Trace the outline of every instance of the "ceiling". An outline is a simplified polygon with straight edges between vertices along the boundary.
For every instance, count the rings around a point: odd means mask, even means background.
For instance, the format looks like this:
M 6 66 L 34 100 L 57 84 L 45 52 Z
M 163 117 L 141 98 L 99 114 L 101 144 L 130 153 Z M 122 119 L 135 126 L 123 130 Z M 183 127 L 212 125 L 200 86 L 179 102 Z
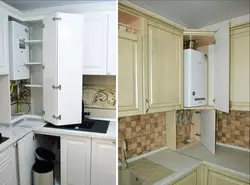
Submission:
M 243 15 L 249 13 L 250 5 L 249 0 L 129 0 L 136 4 L 154 12 L 168 19 L 184 26 L 188 28 L 199 28 L 203 27 L 225 20 Z M 77 4 L 85 2 L 93 2 L 93 0 L 69 1 L 63 1 L 47 0 L 43 1 L 39 0 L 2 0 L 6 3 L 20 10 L 29 10 L 33 9 L 49 7 L 61 5 L 73 4 Z
M 184 26 L 188 28 L 200 28 L 222 21 L 232 18 L 247 14 L 249 13 L 250 5 L 249 0 L 129 0 L 134 3 L 154 12 L 168 19 Z

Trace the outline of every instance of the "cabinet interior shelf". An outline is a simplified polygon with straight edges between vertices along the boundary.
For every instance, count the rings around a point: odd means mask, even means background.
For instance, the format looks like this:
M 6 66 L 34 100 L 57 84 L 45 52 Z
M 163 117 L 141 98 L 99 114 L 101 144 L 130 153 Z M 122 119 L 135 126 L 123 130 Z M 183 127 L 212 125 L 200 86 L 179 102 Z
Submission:
M 42 65 L 42 62 L 27 62 L 29 63 L 25 63 L 25 65 Z
M 42 40 L 25 40 L 25 43 L 30 44 L 37 44 L 42 43 Z
M 29 87 L 34 88 L 32 87 L 37 88 L 42 88 L 42 85 L 36 84 L 26 84 L 25 87 Z

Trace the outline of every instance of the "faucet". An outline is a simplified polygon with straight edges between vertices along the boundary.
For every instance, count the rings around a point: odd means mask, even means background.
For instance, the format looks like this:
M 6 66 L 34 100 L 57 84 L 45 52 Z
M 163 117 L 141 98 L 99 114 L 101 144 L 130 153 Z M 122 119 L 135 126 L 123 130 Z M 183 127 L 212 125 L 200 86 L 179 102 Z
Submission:
M 127 142 L 123 139 L 122 141 L 121 139 L 121 153 L 122 155 L 120 163 L 120 168 L 121 170 L 125 170 L 126 169 L 128 165 L 125 157 L 127 148 L 126 143 Z

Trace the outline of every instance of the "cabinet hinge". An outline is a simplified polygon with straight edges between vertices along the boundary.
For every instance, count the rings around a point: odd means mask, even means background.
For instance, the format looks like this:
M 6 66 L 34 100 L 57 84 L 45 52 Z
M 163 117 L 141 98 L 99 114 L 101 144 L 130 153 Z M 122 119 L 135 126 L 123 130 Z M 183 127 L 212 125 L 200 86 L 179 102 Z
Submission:
M 45 111 L 43 109 L 42 114 L 45 115 Z
M 61 120 L 61 115 L 57 116 L 53 115 L 52 117 L 57 120 Z
M 215 104 L 216 99 L 214 97 L 213 101 Z
M 43 25 L 40 27 L 45 28 L 45 24 L 41 24 Z
M 45 69 L 45 65 L 43 65 L 42 67 L 43 71 Z
M 216 44 L 216 40 L 214 40 L 212 44 Z
M 233 101 L 229 100 L 229 110 L 231 110 L 232 106 L 232 102 Z
M 52 19 L 53 21 L 60 20 L 62 19 L 59 17 L 53 17 Z
M 61 85 L 57 86 L 53 85 L 52 88 L 55 89 L 61 90 Z

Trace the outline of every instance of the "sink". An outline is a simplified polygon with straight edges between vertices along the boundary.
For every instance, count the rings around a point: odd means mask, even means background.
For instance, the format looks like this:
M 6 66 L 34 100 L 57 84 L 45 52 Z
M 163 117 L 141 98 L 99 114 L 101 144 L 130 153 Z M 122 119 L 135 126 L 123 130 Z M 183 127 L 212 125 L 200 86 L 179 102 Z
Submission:
M 167 177 L 174 173 L 175 172 L 167 168 L 165 168 L 147 159 L 140 159 L 130 164 L 129 164 L 127 169 L 125 170 L 119 170 L 118 179 L 119 177 L 119 185 L 150 185 Z
M 127 169 L 125 170 L 119 170 L 118 175 L 118 181 L 119 179 L 118 184 L 121 185 L 142 185 L 142 180 L 140 179 L 129 170 Z

